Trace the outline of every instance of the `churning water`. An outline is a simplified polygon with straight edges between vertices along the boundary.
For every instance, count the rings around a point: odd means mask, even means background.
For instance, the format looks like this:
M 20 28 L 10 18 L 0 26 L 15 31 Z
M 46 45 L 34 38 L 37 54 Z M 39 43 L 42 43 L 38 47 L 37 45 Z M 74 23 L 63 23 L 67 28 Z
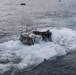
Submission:
M 61 56 L 65 55 L 70 52 L 76 51 L 76 28 L 76 19 L 76 1 L 74 0 L 61 0 L 61 2 L 58 2 L 58 0 L 15 0 L 5 0 L 7 1 L 1 0 L 0 3 L 1 4 L 0 7 L 0 42 L 3 42 L 1 43 L 0 44 L 0 74 L 3 74 L 4 72 L 11 71 L 11 74 L 14 75 L 14 73 L 18 71 L 23 70 L 27 71 L 32 69 L 37 66 L 41 63 L 46 59 L 47 60 L 52 60 L 59 56 Z M 38 44 L 37 44 L 30 46 L 26 46 L 21 43 L 18 39 L 22 29 L 22 32 L 25 32 L 28 27 L 28 31 L 30 31 L 38 29 L 38 30 L 43 31 L 49 29 L 52 33 L 52 42 L 41 42 Z M 27 4 L 24 6 L 22 6 L 19 4 L 23 2 Z
M 58 28 L 52 28 L 49 30 L 53 33 L 52 38 L 53 41 L 51 42 L 41 42 L 38 44 L 33 45 L 31 46 L 27 46 L 23 45 L 20 41 L 16 40 L 18 41 L 9 40 L 11 41 L 5 42 L 0 44 L 0 67 L 1 73 L 5 71 L 10 70 L 11 66 L 12 67 L 17 70 L 23 70 L 25 69 L 27 71 L 32 69 L 44 61 L 44 59 L 49 60 L 51 60 L 57 57 L 58 56 L 66 55 L 68 52 L 76 51 L 76 45 L 75 47 L 76 43 L 76 32 L 72 30 L 67 28 L 63 28 L 59 29 L 60 28 L 56 29 Z

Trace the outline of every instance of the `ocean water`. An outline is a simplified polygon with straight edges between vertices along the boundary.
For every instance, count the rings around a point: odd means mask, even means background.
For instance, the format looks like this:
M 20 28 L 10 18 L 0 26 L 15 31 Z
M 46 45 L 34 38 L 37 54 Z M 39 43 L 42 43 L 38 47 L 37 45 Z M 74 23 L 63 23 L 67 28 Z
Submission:
M 22 0 L 9 0 L 3 1 L 5 0 L 0 0 L 0 75 L 2 75 L 7 72 L 11 72 L 11 75 L 13 75 L 17 72 L 22 71 L 28 71 L 34 68 L 40 64 L 45 60 L 54 60 L 58 57 L 65 56 L 69 53 L 75 52 L 76 50 L 76 28 L 76 19 L 76 1 L 74 0 L 61 0 L 61 2 L 60 2 L 57 0 Z M 52 42 L 41 42 L 38 44 L 37 44 L 30 46 L 26 46 L 21 43 L 18 39 L 22 31 L 24 34 L 28 28 L 28 32 L 32 32 L 34 30 L 44 31 L 48 29 L 52 32 Z M 19 5 L 22 3 L 26 3 L 26 5 L 24 6 Z

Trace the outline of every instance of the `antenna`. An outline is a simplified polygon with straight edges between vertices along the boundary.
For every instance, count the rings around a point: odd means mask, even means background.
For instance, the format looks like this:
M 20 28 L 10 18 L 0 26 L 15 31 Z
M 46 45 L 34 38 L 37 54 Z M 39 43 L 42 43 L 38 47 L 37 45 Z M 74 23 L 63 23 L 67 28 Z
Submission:
M 21 24 L 21 34 L 22 36 L 23 28 L 23 21 Z

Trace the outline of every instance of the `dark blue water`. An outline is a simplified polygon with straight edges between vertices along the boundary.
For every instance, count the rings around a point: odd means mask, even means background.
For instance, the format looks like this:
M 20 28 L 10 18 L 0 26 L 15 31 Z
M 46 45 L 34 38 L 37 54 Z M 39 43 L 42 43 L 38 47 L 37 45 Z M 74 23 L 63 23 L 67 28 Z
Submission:
M 75 59 L 76 53 L 70 53 L 72 54 L 68 54 L 65 56 L 59 57 L 55 60 L 47 60 L 49 61 L 46 60 L 38 66 L 32 70 L 28 72 L 25 72 L 25 71 L 17 73 L 17 75 L 76 75 L 76 60 Z

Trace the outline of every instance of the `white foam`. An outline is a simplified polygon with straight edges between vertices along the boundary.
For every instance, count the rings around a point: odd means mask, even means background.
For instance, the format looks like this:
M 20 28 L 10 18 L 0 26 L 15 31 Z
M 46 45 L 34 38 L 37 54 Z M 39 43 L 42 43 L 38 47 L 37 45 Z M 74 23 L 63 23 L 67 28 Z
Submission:
M 3 43 L 0 44 L 0 49 L 2 48 L 1 52 L 0 53 L 1 54 L 0 59 L 6 60 L 4 59 L 7 59 L 11 61 L 7 63 L 4 64 L 8 65 L 9 64 L 20 70 L 24 69 L 28 70 L 31 69 L 39 64 L 44 61 L 44 59 L 48 60 L 51 59 L 52 61 L 53 57 L 55 57 L 65 55 L 66 55 L 67 51 L 71 51 L 76 50 L 76 45 L 75 47 L 76 43 L 76 39 L 75 41 L 76 36 L 76 32 L 71 30 L 71 29 L 66 28 L 56 29 L 58 28 L 54 28 L 49 30 L 52 32 L 52 38 L 53 42 L 41 42 L 38 44 L 36 44 L 31 46 L 23 45 L 21 42 L 17 40 L 18 41 L 13 41 L 13 40 Z M 18 62 L 20 63 L 14 63 L 13 60 L 15 60 L 15 61 L 19 59 L 17 58 L 19 58 L 23 60 Z M 4 72 L 5 69 L 7 69 L 6 65 L 5 68 L 4 67 L 2 68 Z M 41 31 L 45 30 L 47 29 L 44 29 Z M 3 66 L 2 62 L 0 65 L 2 64 Z
M 61 28 L 63 29 L 54 29 L 52 30 L 53 36 L 52 35 L 53 42 L 65 47 L 69 50 L 76 50 L 76 45 L 75 47 L 76 43 L 76 32 L 70 29 L 66 28 Z

